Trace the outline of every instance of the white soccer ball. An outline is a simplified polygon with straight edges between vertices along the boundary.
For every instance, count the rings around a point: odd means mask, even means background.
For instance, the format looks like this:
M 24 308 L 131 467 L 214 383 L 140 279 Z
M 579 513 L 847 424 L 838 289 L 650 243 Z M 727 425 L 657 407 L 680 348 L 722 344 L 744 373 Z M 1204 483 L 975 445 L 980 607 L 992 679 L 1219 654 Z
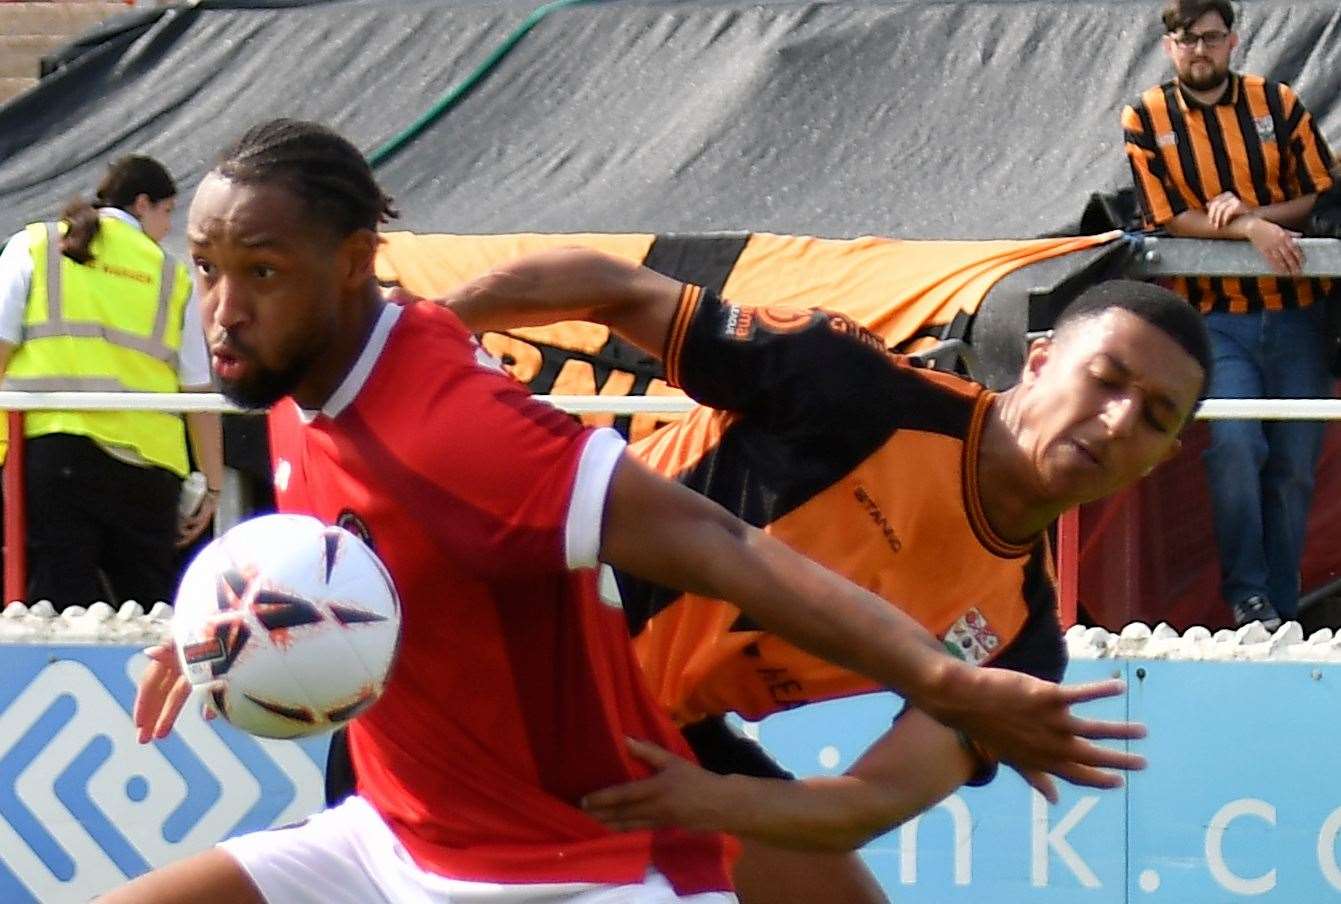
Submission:
M 379 697 L 396 653 L 400 627 L 400 605 L 391 577 L 373 551 L 354 534 L 305 515 L 282 514 L 259 516 L 234 526 L 203 549 L 188 567 L 176 596 L 172 633 L 181 665 L 192 685 L 208 687 L 214 708 L 234 725 L 256 736 L 292 738 L 333 730 L 368 708 Z

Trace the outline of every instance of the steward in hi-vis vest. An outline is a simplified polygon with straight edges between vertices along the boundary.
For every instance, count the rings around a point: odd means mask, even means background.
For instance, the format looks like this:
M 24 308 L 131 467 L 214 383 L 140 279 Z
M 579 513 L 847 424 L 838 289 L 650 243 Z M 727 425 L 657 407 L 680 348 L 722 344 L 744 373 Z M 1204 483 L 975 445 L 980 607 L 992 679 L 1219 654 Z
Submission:
M 192 291 L 188 271 L 138 228 L 106 215 L 91 245 L 93 260 L 85 266 L 61 254 L 59 237 L 66 229 L 54 222 L 27 226 L 33 275 L 23 320 L 22 342 L 11 357 L 2 386 L 5 390 L 177 392 L 184 309 Z M 147 462 L 183 477 L 188 473 L 184 425 L 176 413 L 139 411 L 33 412 L 26 416 L 26 437 L 61 433 L 89 437 L 102 446 L 121 447 Z
M 147 157 L 127 157 L 112 163 L 93 203 L 74 201 L 56 222 L 32 223 L 10 238 L 0 256 L 0 388 L 7 391 L 172 393 L 209 386 L 210 374 L 201 322 L 188 270 L 158 244 L 168 232 L 177 189 L 166 169 Z M 222 479 L 222 454 L 218 414 L 165 411 L 32 411 L 25 414 L 28 601 L 49 600 L 58 610 L 101 600 L 117 603 L 134 599 L 146 607 L 170 598 L 175 581 L 175 547 L 192 542 L 212 519 Z M 189 432 L 196 466 L 206 475 L 204 500 L 179 513 L 183 479 L 192 468 L 186 447 Z

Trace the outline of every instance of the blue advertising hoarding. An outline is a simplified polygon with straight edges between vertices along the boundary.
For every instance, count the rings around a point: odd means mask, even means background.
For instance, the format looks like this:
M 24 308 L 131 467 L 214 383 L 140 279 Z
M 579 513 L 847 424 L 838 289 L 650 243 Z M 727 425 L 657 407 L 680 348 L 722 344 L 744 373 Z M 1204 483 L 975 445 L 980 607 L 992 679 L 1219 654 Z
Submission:
M 82 902 L 150 868 L 202 850 L 228 835 L 290 822 L 309 814 L 321 805 L 326 739 L 302 742 L 261 741 L 216 720 L 206 722 L 197 711 L 185 712 L 172 736 L 151 745 L 138 745 L 130 717 L 136 677 L 146 661 L 134 647 L 0 645 L 0 900 L 6 904 Z
M 1086 716 L 1144 720 L 1151 737 L 1134 745 L 1152 764 L 1118 793 L 1062 786 L 1062 802 L 1052 807 L 1007 769 L 987 788 L 961 790 L 925 814 L 869 844 L 862 854 L 897 904 L 1139 904 L 1221 904 L 1244 901 L 1308 904 L 1341 899 L 1341 790 L 1330 776 L 1332 753 L 1341 743 L 1337 716 L 1341 671 L 1334 666 L 1290 663 L 1073 662 L 1068 681 L 1087 681 L 1123 674 L 1131 689 L 1126 698 L 1086 706 Z M 297 820 L 321 806 L 325 739 L 296 742 L 262 741 L 188 711 L 168 740 L 139 746 L 130 719 L 135 677 L 146 660 L 132 647 L 0 645 L 0 902 L 80 903 L 133 875 L 207 847 L 225 836 Z M 889 724 L 900 704 L 891 695 L 873 695 L 779 714 L 754 727 L 765 746 L 797 774 L 835 774 L 847 767 Z
M 919 818 L 867 845 L 862 854 L 897 904 L 949 904 L 990 901 L 995 904 L 1217 904 L 1243 901 L 1300 904 L 1341 901 L 1341 785 L 1332 776 L 1334 752 L 1341 747 L 1341 670 L 1332 665 L 1278 662 L 1109 661 L 1074 661 L 1067 672 L 1068 683 L 1125 677 L 1130 691 L 1124 699 L 1091 704 L 1080 711 L 1095 718 L 1130 718 L 1147 724 L 1150 737 L 1131 746 L 1150 760 L 1148 770 L 1130 776 L 1123 792 L 1102 792 L 1062 785 L 1062 802 L 1052 807 L 1008 769 L 987 788 L 964 788 Z M 759 739 L 797 774 L 833 774 L 843 771 L 888 724 L 900 705 L 895 697 L 877 695 L 785 712 L 758 725 Z

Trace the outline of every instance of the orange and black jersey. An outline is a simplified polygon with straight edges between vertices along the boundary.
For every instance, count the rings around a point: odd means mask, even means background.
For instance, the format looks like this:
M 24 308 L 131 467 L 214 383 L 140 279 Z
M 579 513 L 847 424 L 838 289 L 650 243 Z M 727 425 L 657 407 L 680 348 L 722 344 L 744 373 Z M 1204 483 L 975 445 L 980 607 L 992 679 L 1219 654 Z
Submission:
M 1201 209 L 1222 192 L 1231 191 L 1249 206 L 1266 206 L 1330 189 L 1333 158 L 1311 115 L 1289 86 L 1254 75 L 1231 73 L 1229 87 L 1220 101 L 1207 107 L 1186 94 L 1175 79 L 1147 90 L 1122 112 L 1125 146 L 1147 228 L 1161 227 L 1186 210 Z M 1326 294 L 1328 282 L 1317 280 L 1211 278 L 1177 279 L 1175 288 L 1203 311 L 1244 312 L 1308 306 Z
M 995 535 L 983 516 L 976 481 L 977 453 L 992 393 L 961 378 L 912 366 L 907 359 L 887 352 L 879 339 L 842 315 L 820 311 L 749 308 L 726 304 L 709 291 L 687 286 L 663 356 L 668 378 L 705 406 L 635 445 L 638 457 L 807 555 L 897 605 L 939 636 L 961 657 L 1059 680 L 1065 664 L 1046 544 L 1011 545 Z M 618 588 L 641 664 L 657 699 L 682 724 L 731 711 L 752 719 L 809 702 L 878 690 L 869 680 L 811 656 L 759 628 L 728 603 L 668 590 L 619 573 Z

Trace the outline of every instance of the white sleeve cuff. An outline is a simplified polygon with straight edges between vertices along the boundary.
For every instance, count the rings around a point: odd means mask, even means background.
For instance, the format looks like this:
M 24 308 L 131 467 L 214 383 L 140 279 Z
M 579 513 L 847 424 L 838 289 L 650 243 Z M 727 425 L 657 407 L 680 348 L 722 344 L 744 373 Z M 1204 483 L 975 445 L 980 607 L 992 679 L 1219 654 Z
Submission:
M 625 440 L 611 428 L 600 428 L 591 432 L 582 450 L 568 508 L 565 530 L 565 561 L 570 570 L 595 567 L 598 561 L 603 520 L 609 486 L 615 468 L 624 450 Z

